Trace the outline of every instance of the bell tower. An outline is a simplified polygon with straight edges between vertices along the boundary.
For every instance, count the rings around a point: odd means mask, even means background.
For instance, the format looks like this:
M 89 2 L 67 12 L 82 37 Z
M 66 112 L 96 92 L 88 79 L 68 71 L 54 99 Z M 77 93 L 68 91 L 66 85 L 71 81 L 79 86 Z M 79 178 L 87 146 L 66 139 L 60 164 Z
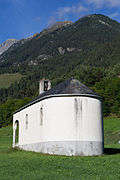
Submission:
M 49 79 L 43 79 L 39 81 L 39 95 L 44 92 L 49 90 L 50 88 L 51 90 L 51 83 Z

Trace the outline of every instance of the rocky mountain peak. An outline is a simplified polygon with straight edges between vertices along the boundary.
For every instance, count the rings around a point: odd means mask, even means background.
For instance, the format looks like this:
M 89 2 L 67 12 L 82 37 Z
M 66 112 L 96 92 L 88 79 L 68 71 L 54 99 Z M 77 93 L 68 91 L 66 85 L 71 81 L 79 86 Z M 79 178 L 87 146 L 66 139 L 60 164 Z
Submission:
M 35 37 L 39 34 L 37 31 L 36 33 L 26 38 L 26 40 L 29 40 Z
M 49 29 L 55 29 L 53 30 L 63 27 L 61 26 L 65 26 L 73 24 L 73 22 L 71 21 L 61 21 L 57 22 L 48 28 Z
M 73 22 L 71 21 L 62 21 L 64 22 L 60 21 L 58 22 L 57 22 L 51 26 L 43 30 L 40 34 L 39 38 L 43 35 L 47 33 L 50 33 L 60 28 L 68 26 L 73 24 Z
M 1 44 L 0 45 L 0 55 L 3 53 L 10 47 L 14 44 L 18 42 L 18 40 L 14 39 L 9 39 L 7 40 Z

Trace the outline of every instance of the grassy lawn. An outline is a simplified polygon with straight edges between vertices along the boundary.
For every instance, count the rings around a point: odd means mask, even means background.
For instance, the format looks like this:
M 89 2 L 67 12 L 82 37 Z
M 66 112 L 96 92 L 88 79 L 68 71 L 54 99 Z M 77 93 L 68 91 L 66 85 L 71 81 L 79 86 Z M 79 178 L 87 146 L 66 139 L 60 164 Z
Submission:
M 14 73 L 16 74 L 1 74 L 0 77 L 0 89 L 3 88 L 7 88 L 12 84 L 17 81 L 18 83 L 22 77 L 22 75 L 18 73 Z
M 11 126 L 4 128 L 0 129 L 0 180 L 57 180 L 120 180 L 120 146 L 117 141 L 120 140 L 120 119 L 111 118 L 104 120 L 105 138 L 105 154 L 101 156 L 83 157 L 68 157 L 64 156 L 46 155 L 38 153 L 21 151 L 19 150 L 14 150 L 11 148 L 12 140 L 12 128 Z

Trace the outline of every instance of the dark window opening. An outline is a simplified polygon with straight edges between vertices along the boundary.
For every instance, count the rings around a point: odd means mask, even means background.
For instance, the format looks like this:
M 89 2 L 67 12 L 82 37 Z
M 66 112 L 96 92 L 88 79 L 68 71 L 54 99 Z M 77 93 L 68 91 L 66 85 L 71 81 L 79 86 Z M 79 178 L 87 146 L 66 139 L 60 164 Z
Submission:
M 40 124 L 42 127 L 43 123 L 43 108 L 41 106 L 40 111 Z
M 26 114 L 26 129 L 28 129 L 28 114 Z
M 44 91 L 47 91 L 48 89 L 48 81 L 44 81 Z
M 16 126 L 15 135 L 15 144 L 17 144 L 19 140 L 19 121 L 17 119 L 15 122 Z

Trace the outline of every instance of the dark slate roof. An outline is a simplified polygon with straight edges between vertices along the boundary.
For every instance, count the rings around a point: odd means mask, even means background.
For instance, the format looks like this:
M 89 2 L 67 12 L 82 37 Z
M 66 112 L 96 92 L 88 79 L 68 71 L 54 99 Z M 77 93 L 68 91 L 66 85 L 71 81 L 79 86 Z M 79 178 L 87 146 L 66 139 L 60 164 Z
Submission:
M 86 96 L 100 98 L 101 100 L 101 97 L 96 93 L 85 85 L 80 82 L 77 80 L 73 78 L 70 78 L 70 79 L 63 82 L 59 84 L 47 91 L 42 93 L 43 94 L 41 94 L 36 98 L 28 104 L 25 106 L 16 111 L 15 113 L 25 108 L 26 107 L 27 107 L 43 99 L 52 97 L 57 96 L 67 96 L 71 95 L 72 96 L 76 95 L 81 96 Z
M 77 80 L 73 78 L 70 78 L 70 79 L 63 82 L 59 84 L 47 91 L 39 95 L 37 98 L 40 98 L 44 96 L 52 95 L 61 94 L 86 94 L 93 95 L 97 95 L 94 91 L 89 88 L 88 87 Z

